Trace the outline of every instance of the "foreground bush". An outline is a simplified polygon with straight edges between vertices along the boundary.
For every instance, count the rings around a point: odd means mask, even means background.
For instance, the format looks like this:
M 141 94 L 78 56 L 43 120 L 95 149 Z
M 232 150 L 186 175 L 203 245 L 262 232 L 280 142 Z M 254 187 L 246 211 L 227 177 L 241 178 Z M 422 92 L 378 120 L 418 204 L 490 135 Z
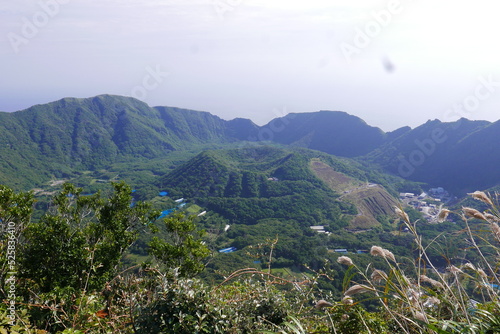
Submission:
M 15 230 L 21 243 L 23 234 L 29 237 L 35 232 L 44 237 L 43 245 L 55 260 L 73 256 L 80 261 L 66 264 L 82 270 L 75 275 L 47 280 L 34 274 L 51 266 L 41 265 L 37 268 L 35 258 L 50 262 L 51 258 L 36 253 L 27 257 L 30 270 L 20 271 L 25 275 L 17 279 L 16 311 L 14 325 L 10 322 L 6 290 L 1 290 L 6 303 L 0 304 L 0 333 L 241 333 L 332 333 L 336 334 L 393 333 L 500 333 L 499 265 L 500 235 L 498 201 L 480 191 L 471 195 L 488 207 L 484 212 L 464 207 L 460 213 L 464 222 L 463 236 L 469 245 L 467 253 L 477 260 L 473 263 L 462 257 L 448 260 L 448 267 L 437 267 L 430 260 L 428 252 L 439 239 L 427 241 L 422 239 L 417 230 L 418 222 L 412 222 L 402 209 L 395 209 L 414 240 L 415 258 L 398 258 L 389 250 L 373 245 L 370 253 L 377 266 L 360 267 L 349 257 L 341 256 L 336 260 L 345 267 L 342 298 L 334 297 L 333 291 L 322 291 L 317 283 L 331 276 L 328 270 L 307 273 L 302 281 L 286 279 L 273 275 L 270 263 L 267 271 L 248 268 L 231 273 L 218 285 L 208 285 L 191 276 L 200 270 L 199 262 L 207 254 L 189 218 L 179 215 L 166 221 L 176 242 L 155 240 L 153 253 L 159 258 L 158 265 L 137 266 L 119 271 L 116 262 L 130 241 L 134 230 L 126 217 L 141 217 L 141 223 L 146 215 L 130 216 L 129 189 L 118 187 L 114 200 L 97 202 L 95 217 L 116 217 L 105 221 L 111 229 L 117 221 L 121 234 L 114 236 L 107 232 L 94 239 L 98 221 L 90 219 L 79 235 L 78 225 L 68 224 L 79 217 L 89 218 L 86 207 L 68 205 L 67 194 L 59 197 L 59 207 L 66 208 L 43 226 L 33 227 L 19 220 L 29 219 L 31 197 L 16 195 L 8 191 L 4 193 L 10 204 L 0 208 L 24 228 Z M 8 260 L 2 252 L 2 287 L 6 286 Z M 62 241 L 73 242 L 70 254 L 57 254 Z M 0 247 L 8 251 L 8 235 L 3 232 Z M 104 237 L 114 240 L 113 246 L 99 243 Z M 19 249 L 40 249 L 40 245 L 29 244 Z M 108 250 L 110 262 L 95 261 L 106 254 Z M 183 255 L 174 262 L 166 253 Z M 444 209 L 439 216 L 444 221 L 450 211 Z M 269 249 L 272 257 L 275 240 Z M 63 238 L 56 239 L 54 230 Z

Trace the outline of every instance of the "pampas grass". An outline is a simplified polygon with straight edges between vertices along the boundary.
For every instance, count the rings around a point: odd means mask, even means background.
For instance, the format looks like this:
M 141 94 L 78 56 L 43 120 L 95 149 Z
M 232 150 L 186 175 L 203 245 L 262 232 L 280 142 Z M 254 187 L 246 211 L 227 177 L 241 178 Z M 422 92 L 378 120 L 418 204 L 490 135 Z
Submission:
M 368 291 L 378 299 L 387 317 L 387 321 L 392 322 L 398 333 L 493 333 L 500 332 L 500 297 L 498 265 L 491 263 L 491 258 L 484 255 L 483 248 L 488 249 L 489 255 L 493 251 L 500 257 L 500 228 L 498 223 L 500 212 L 493 199 L 484 192 L 477 191 L 468 195 L 490 206 L 485 212 L 469 207 L 462 207 L 461 212 L 466 227 L 464 231 L 469 245 L 479 256 L 480 262 L 472 264 L 468 262 L 460 266 L 449 264 L 445 271 L 436 267 L 432 262 L 428 254 L 428 246 L 423 246 L 422 237 L 417 233 L 416 222 L 411 222 L 408 216 L 401 207 L 394 209 L 397 215 L 413 236 L 418 255 L 415 262 L 414 274 L 408 275 L 397 262 L 393 253 L 379 246 L 373 246 L 370 251 L 371 256 L 384 258 L 389 269 L 384 271 L 373 268 L 369 276 L 369 268 L 357 272 L 363 278 L 355 282 L 344 294 L 345 298 L 355 298 L 360 302 L 358 294 Z M 491 237 L 481 236 L 475 231 L 473 232 L 469 224 L 470 219 L 480 220 L 489 227 Z M 451 211 L 443 208 L 438 215 L 438 222 L 445 221 Z M 484 314 L 484 310 L 495 310 Z

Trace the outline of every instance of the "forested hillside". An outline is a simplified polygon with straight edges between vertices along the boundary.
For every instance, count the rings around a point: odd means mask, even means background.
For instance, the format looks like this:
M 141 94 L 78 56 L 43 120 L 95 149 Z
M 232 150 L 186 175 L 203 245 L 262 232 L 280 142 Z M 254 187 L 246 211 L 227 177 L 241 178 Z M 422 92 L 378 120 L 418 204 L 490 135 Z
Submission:
M 169 107 L 150 107 L 136 99 L 105 95 L 87 99 L 70 98 L 12 113 L 0 113 L 0 277 L 1 281 L 0 332 L 11 329 L 21 333 L 261 333 L 463 333 L 493 333 L 498 330 L 498 285 L 497 264 L 499 229 L 498 197 L 478 192 L 454 209 L 439 199 L 417 196 L 430 186 L 442 186 L 457 193 L 498 185 L 500 123 L 461 120 L 451 123 L 431 121 L 413 130 L 406 127 L 387 134 L 346 113 L 325 111 L 287 115 L 261 127 L 244 118 L 226 121 L 208 113 Z M 397 199 L 408 194 L 413 200 L 412 208 Z M 422 213 L 432 207 L 435 212 L 428 223 Z M 15 245 L 15 260 L 9 255 Z
M 58 178 L 70 175 L 73 170 L 94 170 L 108 166 L 116 162 L 165 157 L 169 152 L 186 149 L 198 145 L 215 145 L 238 140 L 241 135 L 253 131 L 255 126 L 252 122 L 226 121 L 207 113 L 164 107 L 154 109 L 135 99 L 108 95 L 103 95 L 94 98 L 82 99 L 69 98 L 43 105 L 37 105 L 25 110 L 13 113 L 0 113 L 0 153 L 2 157 L 0 173 L 0 182 L 24 189 L 39 184 L 54 177 Z
M 500 122 L 492 123 L 481 121 L 470 121 L 466 119 L 462 119 L 456 122 L 444 123 L 437 120 L 430 121 L 415 129 L 404 134 L 375 150 L 364 157 L 368 161 L 379 164 L 387 171 L 408 179 L 441 186 L 458 194 L 462 194 L 479 189 L 487 189 L 499 183 L 500 177 L 495 168 L 500 162 L 500 149 L 495 143 L 500 142 Z
M 232 223 L 255 224 L 262 219 L 272 218 L 289 220 L 293 219 L 306 228 L 311 225 L 328 225 L 331 230 L 336 230 L 342 227 L 346 227 L 358 212 L 354 203 L 362 204 L 352 199 L 343 201 L 338 199 L 343 193 L 337 192 L 317 176 L 311 168 L 310 163 L 313 156 L 322 157 L 328 162 L 335 160 L 323 154 L 305 150 L 293 151 L 268 147 L 257 147 L 244 149 L 204 152 L 159 180 L 161 188 L 167 189 L 175 196 L 191 198 L 228 219 Z M 362 179 L 356 181 L 361 184 L 377 174 L 370 175 L 363 170 L 337 158 L 336 166 L 354 176 Z M 385 216 L 392 214 L 392 206 L 389 211 L 369 213 L 366 206 L 362 206 L 366 214 Z M 392 199 L 386 206 L 394 205 L 396 200 Z M 360 201 L 368 200 L 369 196 L 361 196 Z
M 338 228 L 348 222 L 341 215 L 349 206 L 342 207 L 336 200 L 337 195 L 328 189 L 309 171 L 307 158 L 292 152 L 265 147 L 226 151 L 206 151 L 160 180 L 162 187 L 179 196 L 192 198 L 209 209 L 219 213 L 228 219 L 231 223 L 256 224 L 259 220 L 269 218 L 294 219 L 306 226 L 322 223 L 339 224 Z
M 364 155 L 383 144 L 387 138 L 386 134 L 378 128 L 370 126 L 358 117 L 350 115 L 344 112 L 332 111 L 321 111 L 313 113 L 292 113 L 280 118 L 276 118 L 262 128 L 264 134 L 269 133 L 268 138 L 261 138 L 288 145 L 308 148 L 328 153 L 336 156 L 353 157 Z
M 476 188 L 486 189 L 498 185 L 500 179 L 494 168 L 500 161 L 500 149 L 494 143 L 498 142 L 499 122 L 473 121 L 462 119 L 456 122 L 445 123 L 435 120 L 413 129 L 406 127 L 387 133 L 368 125 L 361 119 L 343 112 L 325 111 L 306 113 L 293 113 L 273 120 L 268 124 L 261 127 L 246 119 L 223 120 L 209 113 L 170 107 L 150 107 L 137 99 L 108 95 L 103 95 L 92 98 L 82 99 L 68 98 L 13 113 L 0 113 L 0 153 L 2 157 L 0 164 L 0 182 L 21 189 L 28 189 L 38 186 L 51 179 L 72 176 L 75 171 L 93 171 L 123 162 L 137 163 L 171 156 L 172 152 L 192 152 L 180 161 L 185 161 L 202 150 L 230 145 L 242 147 L 254 142 L 277 143 L 285 146 L 309 148 L 337 156 L 355 158 L 359 161 L 378 165 L 385 171 L 397 176 L 435 186 L 442 186 L 461 195 Z

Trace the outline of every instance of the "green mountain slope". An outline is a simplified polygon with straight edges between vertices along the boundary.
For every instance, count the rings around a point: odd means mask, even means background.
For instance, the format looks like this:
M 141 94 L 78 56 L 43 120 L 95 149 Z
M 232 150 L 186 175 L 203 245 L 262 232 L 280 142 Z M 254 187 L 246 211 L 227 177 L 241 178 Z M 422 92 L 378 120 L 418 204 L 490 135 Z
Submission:
M 239 136 L 255 131 L 255 125 L 249 121 L 225 121 L 208 113 L 164 107 L 151 108 L 144 103 L 132 98 L 104 95 L 92 98 L 84 99 L 68 98 L 48 104 L 34 106 L 25 110 L 13 113 L 0 113 L 0 155 L 2 159 L 0 166 L 0 182 L 19 188 L 30 188 L 53 177 L 63 177 L 75 170 L 95 170 L 119 161 L 126 161 L 164 157 L 169 153 L 176 150 L 183 150 L 198 145 L 211 145 L 239 141 Z
M 280 118 L 275 119 L 261 129 L 261 139 L 268 139 L 283 144 L 308 148 L 339 156 L 350 157 L 360 156 L 368 153 L 383 144 L 386 139 L 386 134 L 378 128 L 372 127 L 368 125 L 358 117 L 350 115 L 344 112 L 330 111 L 321 111 L 312 113 L 293 113 Z
M 226 145 L 241 147 L 251 142 L 265 141 L 293 147 L 303 147 L 345 157 L 354 157 L 363 163 L 376 164 L 389 173 L 411 180 L 444 187 L 458 194 L 479 189 L 486 189 L 500 184 L 500 177 L 495 168 L 500 162 L 500 149 L 497 144 L 500 138 L 500 124 L 462 119 L 456 122 L 446 123 L 430 121 L 414 129 L 405 127 L 386 133 L 375 127 L 371 127 L 359 118 L 343 112 L 326 111 L 291 114 L 274 120 L 261 128 L 247 119 L 223 120 L 209 113 L 170 107 L 151 107 L 140 101 L 132 98 L 108 95 L 84 99 L 68 98 L 13 113 L 0 113 L 0 182 L 18 189 L 30 189 L 52 178 L 63 178 L 73 175 L 75 171 L 95 171 L 119 163 L 147 164 L 152 159 L 167 159 L 174 152 L 188 152 L 191 157 L 204 149 L 217 148 Z
M 312 159 L 322 159 L 327 163 L 332 163 L 339 169 L 364 179 L 370 176 L 366 173 L 339 159 L 318 152 L 303 150 L 288 150 L 270 147 L 256 147 L 230 150 L 206 151 L 197 156 L 164 177 L 158 182 L 162 189 L 167 189 L 173 196 L 187 197 L 195 200 L 203 206 L 222 215 L 232 223 L 255 224 L 260 220 L 270 218 L 296 221 L 303 227 L 314 225 L 329 225 L 332 230 L 347 226 L 357 213 L 356 201 L 339 201 L 340 193 L 318 177 L 310 166 Z M 364 182 L 347 175 L 357 185 Z M 370 196 L 362 196 L 361 202 Z M 364 206 L 364 213 L 370 215 Z M 372 226 L 379 223 L 372 221 Z M 371 217 L 376 215 L 381 213 L 373 213 Z
M 164 126 L 184 142 L 200 142 L 200 143 L 225 141 L 232 142 L 238 140 L 248 140 L 248 138 L 254 136 L 259 127 L 249 120 L 245 119 L 236 119 L 229 121 L 223 120 L 207 112 L 202 112 L 169 107 L 155 107 L 164 123 Z
M 365 157 L 369 161 L 377 163 L 382 166 L 388 171 L 405 178 L 415 181 L 419 181 L 441 186 L 460 194 L 470 191 L 488 188 L 500 183 L 500 177 L 496 170 L 500 160 L 500 149 L 497 144 L 500 139 L 500 123 L 491 123 L 483 121 L 471 121 L 462 119 L 456 122 L 444 123 L 437 120 L 428 122 L 417 128 L 407 132 L 390 142 L 373 151 Z

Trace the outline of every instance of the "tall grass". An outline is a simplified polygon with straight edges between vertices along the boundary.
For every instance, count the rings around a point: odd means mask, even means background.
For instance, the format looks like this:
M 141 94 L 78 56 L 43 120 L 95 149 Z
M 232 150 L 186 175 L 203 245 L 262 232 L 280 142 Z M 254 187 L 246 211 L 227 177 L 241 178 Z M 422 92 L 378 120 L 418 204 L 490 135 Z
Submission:
M 435 266 L 428 255 L 428 251 L 432 243 L 425 245 L 415 226 L 420 222 L 412 222 L 402 208 L 396 208 L 396 213 L 412 235 L 417 256 L 414 260 L 414 270 L 404 270 L 400 263 L 406 259 L 397 259 L 389 250 L 376 246 L 372 246 L 370 255 L 384 258 L 387 270 L 382 270 L 369 266 L 363 269 L 357 267 L 349 257 L 338 257 L 338 262 L 349 267 L 349 275 L 343 298 L 353 303 L 353 297 L 358 302 L 372 298 L 379 301 L 384 314 L 393 332 L 402 333 L 500 333 L 500 290 L 499 273 L 500 237 L 498 195 L 491 196 L 483 192 L 475 191 L 471 196 L 487 205 L 488 209 L 482 212 L 465 206 L 458 213 L 466 224 L 463 233 L 470 247 L 469 251 L 478 254 L 479 261 L 475 264 L 463 259 L 461 265 L 454 265 L 450 262 L 449 266 L 445 268 Z M 442 222 L 451 212 L 444 209 L 439 216 Z M 354 271 L 362 279 L 352 280 Z

